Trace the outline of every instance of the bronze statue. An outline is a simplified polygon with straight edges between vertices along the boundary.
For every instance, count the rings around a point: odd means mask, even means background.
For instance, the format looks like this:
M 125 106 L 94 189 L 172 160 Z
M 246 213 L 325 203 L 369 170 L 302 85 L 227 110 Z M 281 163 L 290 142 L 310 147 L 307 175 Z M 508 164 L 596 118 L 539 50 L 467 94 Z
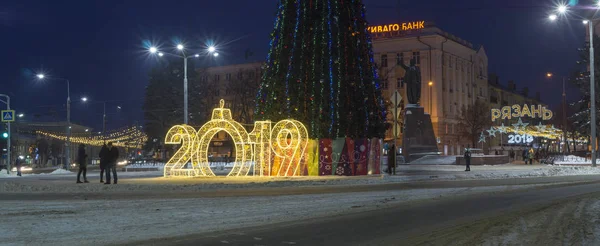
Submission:
M 405 72 L 404 81 L 407 85 L 407 95 L 408 103 L 411 104 L 418 105 L 421 95 L 421 75 L 420 68 L 416 64 L 415 58 L 410 59 L 410 66 L 406 66 L 402 61 L 399 65 L 404 68 Z

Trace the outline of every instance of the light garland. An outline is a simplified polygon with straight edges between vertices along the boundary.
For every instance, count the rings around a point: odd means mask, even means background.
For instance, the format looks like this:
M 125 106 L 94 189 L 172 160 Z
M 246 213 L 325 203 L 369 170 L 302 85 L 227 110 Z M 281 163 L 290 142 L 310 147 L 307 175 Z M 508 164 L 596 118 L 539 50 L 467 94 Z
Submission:
M 143 144 L 148 140 L 147 136 L 139 127 L 135 126 L 126 129 L 114 131 L 106 134 L 107 135 L 95 135 L 81 136 L 84 134 L 75 134 L 70 137 L 70 142 L 83 144 L 93 146 L 103 146 L 103 144 L 108 142 L 112 142 L 114 146 L 120 147 L 131 148 L 142 148 Z M 38 130 L 39 131 L 35 131 L 36 134 L 51 138 L 57 139 L 62 141 L 66 141 L 66 135 L 62 133 L 51 132 Z

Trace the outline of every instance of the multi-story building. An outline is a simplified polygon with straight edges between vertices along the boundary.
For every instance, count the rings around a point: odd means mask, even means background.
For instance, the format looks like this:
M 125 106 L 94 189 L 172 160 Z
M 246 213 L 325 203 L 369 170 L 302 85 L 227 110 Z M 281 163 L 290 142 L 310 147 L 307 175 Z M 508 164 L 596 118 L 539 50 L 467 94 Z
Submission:
M 482 45 L 476 48 L 470 43 L 444 31 L 430 23 L 418 22 L 384 25 L 392 28 L 380 28 L 376 26 L 368 29 L 372 32 L 373 42 L 374 58 L 378 66 L 379 74 L 386 99 L 390 100 L 395 90 L 399 91 L 404 99 L 407 92 L 403 83 L 404 69 L 399 65 L 403 63 L 408 65 L 411 59 L 415 59 L 417 66 L 421 68 L 422 80 L 422 94 L 420 104 L 431 117 L 435 134 L 438 139 L 438 148 L 443 154 L 450 155 L 459 154 L 471 141 L 461 136 L 459 121 L 461 108 L 472 104 L 478 99 L 488 101 L 488 84 L 487 80 L 488 66 L 488 58 Z M 391 128 L 386 135 L 388 140 L 393 140 L 393 132 Z M 389 121 L 393 122 L 394 109 L 392 105 Z M 400 133 L 397 140 L 400 145 L 402 138 Z M 401 110 L 406 103 L 401 102 L 399 106 Z
M 252 130 L 253 112 L 255 106 L 254 101 L 261 77 L 262 73 L 262 62 L 254 62 L 250 63 L 213 67 L 198 70 L 201 74 L 203 82 L 207 83 L 212 91 L 208 93 L 206 98 L 208 107 L 206 112 L 209 116 L 212 109 L 218 107 L 220 98 L 225 101 L 225 107 L 231 109 L 233 118 L 237 121 L 245 125 L 249 131 Z M 229 157 L 233 155 L 233 146 L 230 136 L 224 132 L 219 132 L 214 137 L 209 148 L 209 154 L 218 160 L 218 157 Z

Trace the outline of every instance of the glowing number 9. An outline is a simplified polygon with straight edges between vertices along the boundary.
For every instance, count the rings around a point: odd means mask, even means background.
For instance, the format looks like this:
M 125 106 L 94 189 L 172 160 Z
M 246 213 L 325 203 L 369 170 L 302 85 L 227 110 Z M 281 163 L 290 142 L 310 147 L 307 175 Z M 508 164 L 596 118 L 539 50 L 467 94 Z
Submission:
M 301 175 L 301 160 L 308 144 L 308 132 L 304 125 L 300 122 L 295 120 L 283 120 L 276 123 L 271 132 L 271 148 L 275 156 L 275 160 L 273 168 L 273 175 L 278 176 L 296 176 Z
M 194 128 L 188 125 L 177 125 L 169 129 L 165 138 L 165 144 L 181 144 L 180 148 L 176 152 L 165 165 L 164 170 L 164 176 L 177 175 L 183 174 L 187 176 L 195 176 L 193 169 L 184 169 L 185 165 L 189 162 L 193 153 L 193 146 L 196 141 L 196 132 Z

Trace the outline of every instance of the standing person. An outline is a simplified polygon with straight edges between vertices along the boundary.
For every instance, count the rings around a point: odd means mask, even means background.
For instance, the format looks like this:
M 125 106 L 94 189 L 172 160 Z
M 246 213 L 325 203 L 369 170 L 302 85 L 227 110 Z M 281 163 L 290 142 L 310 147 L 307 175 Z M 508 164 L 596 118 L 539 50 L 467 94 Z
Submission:
M 87 155 L 85 149 L 85 145 L 80 143 L 78 151 L 78 156 L 77 161 L 79 165 L 79 170 L 77 176 L 77 182 L 75 183 L 89 183 L 86 176 L 87 170 Z M 80 177 L 83 172 L 83 174 L 84 182 L 81 182 Z
M 522 154 L 523 161 L 524 161 L 526 165 L 528 161 L 527 159 L 528 153 L 527 154 L 527 149 L 525 149 L 527 148 L 523 149 Z
M 511 147 L 510 154 L 510 158 L 514 161 L 516 160 L 514 159 L 515 157 L 515 153 L 513 149 Z
M 396 159 L 396 148 L 394 144 L 392 144 L 388 153 L 388 173 L 391 175 L 395 175 Z
M 533 164 L 534 152 L 533 147 L 532 149 L 531 147 L 528 153 L 528 158 L 530 162 L 530 166 L 531 165 Z
M 466 170 L 464 171 L 470 171 L 471 154 L 471 152 L 469 146 L 468 146 L 465 151 L 464 156 L 464 157 L 466 164 Z
M 103 180 L 105 170 L 108 164 L 109 160 L 109 156 L 110 152 L 108 147 L 107 147 L 106 143 L 104 143 L 99 153 L 100 163 L 100 182 L 103 183 L 104 183 L 104 178 Z
M 21 159 L 18 153 L 15 160 L 15 164 L 17 171 L 17 176 L 22 176 L 21 169 Z
M 106 182 L 103 184 L 111 184 L 111 178 L 110 174 L 112 169 L 113 179 L 113 183 L 116 184 L 118 179 L 117 174 L 116 167 L 117 169 L 117 161 L 119 156 L 119 152 L 117 148 L 113 146 L 112 142 L 108 142 L 109 154 L 109 163 L 108 161 L 105 171 L 106 169 Z
M 499 155 L 499 151 L 497 150 L 495 150 L 495 155 Z

